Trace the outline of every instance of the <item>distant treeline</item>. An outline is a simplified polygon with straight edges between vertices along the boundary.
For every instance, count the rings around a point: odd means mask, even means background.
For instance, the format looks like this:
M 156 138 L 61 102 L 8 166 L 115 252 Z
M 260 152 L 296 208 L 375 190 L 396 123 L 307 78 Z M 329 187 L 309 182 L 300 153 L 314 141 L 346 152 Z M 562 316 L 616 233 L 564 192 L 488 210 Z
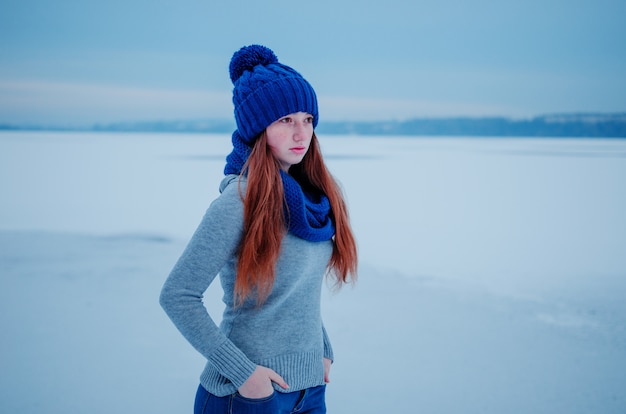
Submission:
M 463 117 L 453 118 L 421 118 L 399 121 L 325 121 L 318 124 L 317 132 L 326 134 L 432 136 L 473 136 L 496 137 L 583 137 L 626 138 L 626 113 L 604 114 L 582 113 L 578 114 L 561 114 L 540 116 L 530 119 L 513 119 L 502 117 L 476 118 Z M 191 121 L 125 122 L 121 123 L 101 124 L 85 127 L 14 125 L 0 125 L 0 130 L 73 130 L 119 132 L 182 132 L 231 133 L 235 127 L 234 121 L 224 120 L 196 120 Z
M 611 137 L 626 138 L 626 113 L 623 114 L 570 114 L 541 116 L 530 119 L 516 120 L 502 117 L 484 118 L 444 118 L 436 119 L 430 118 L 399 121 L 373 122 L 327 122 L 320 124 L 318 131 L 333 134 L 380 135 L 459 136 L 512 137 Z
M 93 126 L 93 130 L 98 131 L 142 132 L 197 132 L 220 133 L 225 133 L 232 132 L 235 127 L 234 121 L 222 120 L 200 120 L 182 121 L 177 121 L 138 122 L 129 122 L 109 124 L 98 124 Z

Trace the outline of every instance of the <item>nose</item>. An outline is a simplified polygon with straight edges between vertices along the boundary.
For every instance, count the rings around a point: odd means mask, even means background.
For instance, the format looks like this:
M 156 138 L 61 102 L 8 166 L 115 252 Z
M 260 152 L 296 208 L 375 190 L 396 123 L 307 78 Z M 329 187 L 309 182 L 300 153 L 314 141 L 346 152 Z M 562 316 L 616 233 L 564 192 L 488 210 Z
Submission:
M 307 132 L 307 128 L 304 122 L 296 122 L 295 125 L 293 137 L 294 140 L 299 142 L 305 140 Z

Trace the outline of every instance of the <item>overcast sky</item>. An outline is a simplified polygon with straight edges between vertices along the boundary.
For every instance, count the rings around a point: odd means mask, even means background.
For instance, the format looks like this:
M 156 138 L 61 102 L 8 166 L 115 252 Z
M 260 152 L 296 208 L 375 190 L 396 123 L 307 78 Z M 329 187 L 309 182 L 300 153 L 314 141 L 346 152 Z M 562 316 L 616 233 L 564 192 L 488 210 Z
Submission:
M 245 44 L 260 43 L 273 49 L 280 61 L 297 69 L 314 85 L 320 101 L 321 119 L 401 119 L 431 116 L 502 116 L 523 117 L 556 112 L 626 112 L 626 0 L 389 0 L 374 2 L 330 0 L 299 2 L 278 0 L 258 1 L 202 0 L 0 0 L 0 122 L 17 123 L 28 122 L 77 124 L 134 120 L 161 120 L 215 118 L 232 118 L 231 87 L 227 67 L 233 52 Z

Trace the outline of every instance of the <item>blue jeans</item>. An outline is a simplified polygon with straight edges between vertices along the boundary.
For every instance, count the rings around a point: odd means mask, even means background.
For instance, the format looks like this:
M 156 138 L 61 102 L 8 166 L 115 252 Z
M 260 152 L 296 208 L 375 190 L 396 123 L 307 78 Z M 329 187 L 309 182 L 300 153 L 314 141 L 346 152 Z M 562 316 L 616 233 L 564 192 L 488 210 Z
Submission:
M 194 408 L 194 414 L 326 414 L 325 395 L 325 385 L 306 389 L 301 391 L 286 393 L 275 392 L 271 395 L 265 398 L 259 399 L 252 399 L 246 398 L 237 393 L 223 397 L 218 397 L 208 392 L 200 385 L 197 391 Z

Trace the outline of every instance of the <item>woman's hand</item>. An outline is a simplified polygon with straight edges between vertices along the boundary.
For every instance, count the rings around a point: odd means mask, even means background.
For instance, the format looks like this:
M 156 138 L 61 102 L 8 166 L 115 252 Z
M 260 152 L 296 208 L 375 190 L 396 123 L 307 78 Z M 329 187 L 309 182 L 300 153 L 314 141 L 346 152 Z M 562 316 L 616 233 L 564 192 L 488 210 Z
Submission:
M 331 360 L 327 358 L 323 358 L 324 370 L 324 382 L 326 383 L 330 383 L 329 374 L 332 362 Z
M 254 399 L 264 398 L 270 396 L 274 391 L 272 384 L 274 382 L 284 389 L 288 389 L 289 386 L 281 376 L 273 370 L 269 368 L 258 365 L 253 373 L 242 385 L 238 390 L 239 394 L 244 397 Z

